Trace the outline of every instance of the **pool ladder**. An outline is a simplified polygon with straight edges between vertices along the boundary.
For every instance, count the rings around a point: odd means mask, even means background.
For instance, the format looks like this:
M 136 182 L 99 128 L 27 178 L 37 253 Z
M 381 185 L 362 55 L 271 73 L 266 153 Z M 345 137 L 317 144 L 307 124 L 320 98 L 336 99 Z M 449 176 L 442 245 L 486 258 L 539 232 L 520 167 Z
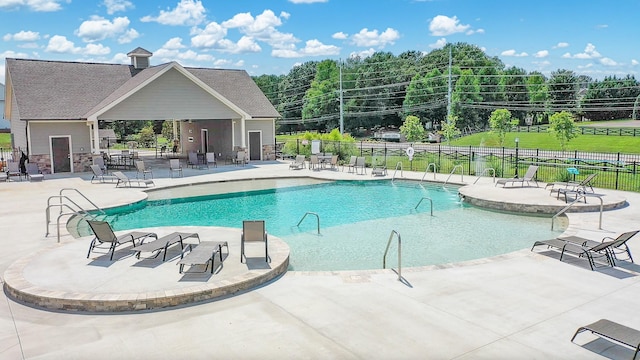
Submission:
M 433 216 L 433 201 L 431 198 L 427 197 L 423 197 L 417 204 L 414 208 L 414 210 L 418 210 L 417 209 L 421 204 L 423 201 L 424 200 L 428 200 L 430 204 L 430 215 Z
M 488 172 L 492 174 L 493 179 L 493 183 L 495 183 L 496 173 L 494 168 L 485 168 L 482 172 L 477 178 L 474 182 L 473 184 L 476 184 L 481 177 L 486 173 Z
M 300 225 L 307 216 L 310 215 L 315 216 L 317 220 L 317 232 L 319 236 L 320 234 L 320 219 L 318 214 L 313 212 L 306 212 L 296 226 L 299 227 Z
M 420 184 L 423 182 L 429 170 L 429 169 L 433 168 L 433 178 L 435 181 L 436 177 L 437 169 L 437 165 L 434 163 L 429 163 L 426 168 L 424 173 L 421 179 Z
M 46 232 L 45 237 L 49 235 L 49 226 L 51 219 L 50 211 L 52 207 L 60 207 L 60 212 L 57 218 L 57 242 L 60 243 L 60 220 L 63 216 L 80 215 L 84 218 L 89 217 L 93 219 L 97 217 L 83 208 L 70 198 L 62 193 L 66 191 L 73 191 L 77 193 L 95 208 L 101 214 L 106 214 L 103 210 L 94 203 L 78 190 L 74 188 L 62 188 L 58 195 L 50 196 L 47 201 L 46 216 Z M 59 204 L 52 204 L 51 199 L 59 199 Z M 70 212 L 63 212 L 63 208 L 72 211 Z M 75 208 L 71 206 L 72 204 Z
M 394 238 L 394 234 L 396 236 L 398 244 L 398 270 L 397 272 L 399 281 L 402 281 L 401 270 L 401 259 L 402 261 L 401 252 L 401 238 L 400 234 L 396 231 L 392 230 L 385 250 L 383 258 L 383 269 L 386 268 L 386 260 L 387 254 L 389 250 L 391 242 Z

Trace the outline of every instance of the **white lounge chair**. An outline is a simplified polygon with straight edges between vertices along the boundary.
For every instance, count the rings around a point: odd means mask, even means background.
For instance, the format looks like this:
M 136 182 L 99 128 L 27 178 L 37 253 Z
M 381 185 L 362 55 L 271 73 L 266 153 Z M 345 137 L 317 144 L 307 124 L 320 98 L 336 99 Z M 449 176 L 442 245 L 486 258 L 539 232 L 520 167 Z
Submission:
M 152 179 L 132 179 L 128 178 L 125 174 L 119 171 L 115 171 L 114 173 L 113 171 L 113 176 L 115 176 L 117 180 L 116 187 L 120 187 L 121 183 L 123 187 L 132 187 L 132 183 L 135 182 L 139 185 L 137 186 L 145 185 L 143 186 L 148 187 L 150 185 L 155 185 Z
M 183 170 L 179 159 L 170 159 L 170 177 L 173 178 L 173 174 L 176 173 L 181 177 L 183 176 Z
M 305 168 L 305 155 L 297 155 L 294 161 L 289 165 L 289 169 L 301 169 Z

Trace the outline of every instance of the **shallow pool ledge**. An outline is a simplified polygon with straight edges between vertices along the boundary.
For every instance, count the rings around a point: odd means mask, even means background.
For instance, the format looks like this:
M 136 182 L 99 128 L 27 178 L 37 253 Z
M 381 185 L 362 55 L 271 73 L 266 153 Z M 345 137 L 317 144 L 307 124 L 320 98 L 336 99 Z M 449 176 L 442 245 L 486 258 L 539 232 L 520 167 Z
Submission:
M 263 248 L 254 249 L 246 263 L 240 263 L 240 229 L 216 227 L 169 227 L 164 228 L 147 228 L 146 231 L 155 231 L 160 235 L 174 231 L 198 232 L 203 240 L 227 240 L 229 245 L 229 253 L 223 247 L 224 259 L 221 268 L 218 256 L 214 273 L 186 271 L 180 274 L 177 262 L 180 257 L 180 246 L 171 248 L 166 261 L 162 261 L 162 255 L 155 258 L 137 259 L 131 247 L 116 250 L 114 261 L 109 261 L 106 253 L 92 253 L 91 258 L 86 258 L 90 237 L 81 238 L 65 244 L 56 244 L 20 259 L 11 264 L 4 274 L 4 289 L 6 294 L 17 301 L 33 307 L 59 311 L 86 312 L 126 312 L 166 308 L 208 301 L 253 289 L 274 279 L 286 272 L 289 264 L 289 246 L 277 237 L 269 236 L 269 253 L 271 260 L 267 265 L 264 259 L 264 244 L 254 244 Z
M 539 187 L 531 186 L 524 186 L 502 187 L 502 185 L 484 184 L 462 186 L 458 191 L 461 198 L 466 203 L 482 208 L 508 212 L 530 214 L 556 214 L 568 205 L 563 197 L 557 197 L 555 193 L 552 195 L 549 188 L 545 189 L 543 183 Z M 622 208 L 628 205 L 625 197 L 619 192 L 608 190 L 596 189 L 596 193 L 601 197 L 603 210 L 607 211 Z M 601 202 L 596 196 L 589 196 L 586 203 L 580 202 L 573 205 L 567 212 L 595 212 L 600 211 Z

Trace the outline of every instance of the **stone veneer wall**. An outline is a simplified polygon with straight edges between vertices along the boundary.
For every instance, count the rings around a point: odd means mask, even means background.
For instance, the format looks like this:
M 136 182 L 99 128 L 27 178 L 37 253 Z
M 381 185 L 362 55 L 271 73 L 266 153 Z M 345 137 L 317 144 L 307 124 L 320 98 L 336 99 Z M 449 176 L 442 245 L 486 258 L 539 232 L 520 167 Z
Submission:
M 90 171 L 90 166 L 92 163 L 93 154 L 89 153 L 76 153 L 72 155 L 74 160 L 72 166 L 74 173 Z M 47 154 L 40 155 L 29 155 L 29 162 L 33 163 L 37 163 L 40 170 L 43 174 L 51 174 L 51 157 Z

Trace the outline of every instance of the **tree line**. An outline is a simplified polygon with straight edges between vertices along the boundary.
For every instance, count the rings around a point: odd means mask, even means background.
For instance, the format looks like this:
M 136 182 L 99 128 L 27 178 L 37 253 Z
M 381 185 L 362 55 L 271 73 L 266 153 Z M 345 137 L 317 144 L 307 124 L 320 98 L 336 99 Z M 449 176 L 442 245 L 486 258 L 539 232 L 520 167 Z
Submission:
M 294 67 L 285 75 L 264 75 L 252 77 L 282 116 L 277 123 L 280 132 L 307 130 L 329 131 L 339 127 L 341 113 L 345 130 L 356 133 L 360 128 L 370 129 L 380 127 L 400 127 L 408 116 L 416 116 L 427 129 L 441 130 L 447 122 L 447 113 L 456 121 L 457 127 L 465 132 L 488 129 L 491 113 L 497 109 L 508 109 L 518 125 L 548 124 L 550 115 L 564 111 L 573 115 L 575 119 L 604 120 L 640 117 L 637 113 L 640 84 L 631 74 L 624 77 L 608 76 L 599 81 L 566 69 L 557 69 L 548 76 L 536 71 L 529 72 L 519 67 L 506 67 L 499 58 L 486 55 L 479 47 L 465 43 L 454 43 L 427 53 L 416 51 L 407 51 L 396 56 L 388 52 L 377 52 L 366 58 L 352 57 L 344 61 L 328 60 L 306 62 Z

